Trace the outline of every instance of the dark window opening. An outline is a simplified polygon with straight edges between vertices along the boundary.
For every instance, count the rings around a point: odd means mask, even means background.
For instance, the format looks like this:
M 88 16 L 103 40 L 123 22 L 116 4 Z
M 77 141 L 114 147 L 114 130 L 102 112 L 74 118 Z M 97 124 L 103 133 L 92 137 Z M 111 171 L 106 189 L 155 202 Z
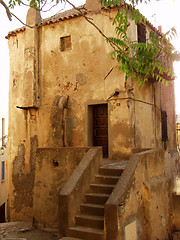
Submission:
M 5 179 L 5 161 L 2 161 L 1 164 L 1 181 L 4 181 Z
M 161 112 L 161 116 L 162 130 L 162 140 L 165 144 L 168 138 L 167 125 L 167 112 L 162 110 Z
M 138 43 L 146 43 L 146 26 L 145 25 L 141 23 L 142 24 L 137 24 L 137 29 L 138 39 Z
M 60 49 L 61 51 L 70 50 L 71 48 L 71 36 L 67 36 L 65 37 L 61 37 L 60 40 Z

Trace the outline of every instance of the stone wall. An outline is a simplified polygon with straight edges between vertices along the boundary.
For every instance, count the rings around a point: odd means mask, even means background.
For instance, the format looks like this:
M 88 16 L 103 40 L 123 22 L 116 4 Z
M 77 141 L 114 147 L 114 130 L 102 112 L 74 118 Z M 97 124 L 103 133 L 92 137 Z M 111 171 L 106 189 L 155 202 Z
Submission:
M 180 193 L 179 195 L 175 195 L 174 193 L 173 198 L 173 229 L 175 232 L 178 231 L 176 232 L 180 231 Z
M 88 150 L 88 151 L 84 156 L 82 160 L 72 174 L 62 189 L 59 194 L 58 203 L 58 234 L 59 238 L 67 235 L 70 227 L 75 225 L 75 217 L 80 210 L 80 205 L 84 199 L 85 197 L 85 192 L 86 194 L 88 189 L 89 191 L 90 183 L 95 179 L 95 175 L 97 175 L 99 171 L 99 169 L 102 164 L 102 151 L 101 147 L 95 147 L 97 148 L 92 148 Z
M 35 177 L 34 185 L 33 206 L 33 222 L 36 227 L 42 228 L 46 228 L 50 227 L 53 228 L 57 228 L 58 201 L 58 196 L 61 189 L 74 170 L 82 159 L 84 155 L 88 149 L 86 148 L 60 148 L 58 149 L 38 149 L 37 151 Z
M 165 170 L 164 161 L 165 159 L 163 150 L 152 150 L 136 154 L 129 161 L 127 166 L 119 180 L 114 190 L 105 205 L 105 211 L 106 239 L 110 239 L 115 240 L 120 239 L 124 240 L 135 239 L 152 240 L 157 238 L 161 240 L 168 239 L 172 230 L 172 179 L 166 176 L 165 175 Z

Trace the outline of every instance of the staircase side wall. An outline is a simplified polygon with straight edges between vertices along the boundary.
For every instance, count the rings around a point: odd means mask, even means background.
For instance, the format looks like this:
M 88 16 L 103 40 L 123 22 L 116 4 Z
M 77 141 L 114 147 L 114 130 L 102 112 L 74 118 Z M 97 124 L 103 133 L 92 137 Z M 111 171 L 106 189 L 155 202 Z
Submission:
M 176 231 L 180 231 L 180 195 L 175 195 L 174 193 L 173 198 L 173 230 Z
M 75 223 L 75 218 L 76 214 L 80 211 L 80 203 L 82 202 L 83 198 L 89 187 L 91 182 L 95 177 L 95 176 L 98 172 L 99 168 L 102 163 L 102 152 L 101 147 L 96 147 L 98 148 L 93 148 L 88 151 L 84 156 L 82 160 L 72 174 L 60 192 L 58 200 L 58 232 L 59 238 L 65 236 L 67 236 L 68 230 L 68 228 L 74 225 Z
M 105 206 L 105 225 L 106 239 L 116 240 L 120 239 L 124 240 L 135 239 L 149 240 L 157 238 L 160 240 L 168 239 L 168 238 L 172 231 L 172 178 L 165 176 L 165 155 L 163 150 L 152 150 L 133 155 L 130 160 Z
M 39 228 L 52 228 L 57 229 L 57 220 L 58 204 L 57 206 L 59 192 L 65 183 L 79 163 L 88 149 L 88 148 L 43 148 L 37 150 L 37 151 L 34 189 L 33 202 L 33 217 L 34 225 Z

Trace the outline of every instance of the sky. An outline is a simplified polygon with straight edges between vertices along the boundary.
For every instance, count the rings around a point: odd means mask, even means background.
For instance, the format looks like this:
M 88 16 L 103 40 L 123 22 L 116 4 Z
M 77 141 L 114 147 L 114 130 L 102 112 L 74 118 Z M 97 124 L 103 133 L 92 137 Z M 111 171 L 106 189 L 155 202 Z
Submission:
M 180 53 L 180 0 L 152 0 L 147 4 L 141 4 L 139 7 L 140 11 L 155 27 L 162 26 L 162 30 L 164 33 L 170 29 L 170 28 L 175 26 L 177 31 L 178 36 L 175 40 L 171 41 L 176 48 Z M 15 18 L 10 22 L 7 17 L 4 9 L 0 4 L 0 44 L 1 48 L 0 57 L 0 73 L 1 71 L 0 80 L 0 118 L 6 118 L 6 133 L 7 135 L 8 103 L 8 96 L 9 74 L 9 59 L 8 42 L 5 38 L 9 31 L 13 30 L 17 28 L 22 27 L 22 23 L 21 23 Z M 176 62 L 174 65 L 175 73 L 177 77 L 175 81 L 176 110 L 176 114 L 180 114 L 180 62 Z M 27 7 L 16 7 L 12 12 L 20 18 L 24 23 L 26 18 L 26 14 L 28 9 Z M 49 17 L 57 12 L 56 7 L 53 10 L 47 13 L 42 13 L 42 18 Z M 85 3 L 85 0 L 71 0 L 77 6 Z M 4 1 L 7 3 L 7 0 Z

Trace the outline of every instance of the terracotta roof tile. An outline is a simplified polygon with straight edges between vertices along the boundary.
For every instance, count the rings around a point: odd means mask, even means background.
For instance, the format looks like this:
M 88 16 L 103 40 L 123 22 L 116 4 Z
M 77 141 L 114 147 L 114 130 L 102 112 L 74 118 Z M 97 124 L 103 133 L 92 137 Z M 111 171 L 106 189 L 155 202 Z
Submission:
M 82 15 L 87 13 L 87 10 L 85 9 L 85 5 L 78 7 L 81 11 L 76 10 L 78 9 L 72 9 L 62 12 L 59 13 L 55 15 L 48 18 L 42 20 L 41 25 L 40 23 L 39 27 L 46 25 L 47 25 L 58 22 L 67 20 L 73 18 L 77 17 L 82 16 Z M 10 31 L 6 37 L 6 39 L 8 39 L 12 36 L 15 36 L 17 33 L 25 31 L 26 27 L 25 26 L 17 29 L 13 31 Z M 147 20 L 146 23 L 152 30 L 156 32 L 160 35 L 162 35 L 163 34 L 159 31 Z M 101 8 L 105 10 L 108 9 L 117 8 L 117 5 L 116 7 L 112 6 L 111 7 L 107 6 L 109 7 L 103 7 Z
M 23 27 L 19 28 L 9 32 L 8 35 L 4 38 L 9 39 L 10 36 L 14 36 L 18 34 L 17 33 L 25 31 L 26 27 Z
M 42 19 L 42 21 L 40 25 L 39 26 L 39 27 L 42 26 L 50 24 L 61 21 L 63 21 L 73 18 L 81 16 L 84 14 L 88 13 L 87 12 L 83 6 L 79 6 L 81 7 L 77 7 L 82 10 L 80 11 L 76 9 L 72 9 L 62 12 L 59 13 L 55 15 L 45 19 Z M 11 35 L 12 36 L 16 35 L 17 33 L 25 31 L 26 27 L 24 25 L 24 27 L 16 29 L 17 30 L 10 31 L 6 37 L 6 39 L 9 39 Z
M 80 11 L 76 9 L 72 9 L 62 12 L 59 13 L 53 16 L 43 20 L 41 25 L 44 25 L 57 22 L 66 20 L 72 18 L 82 16 L 82 15 L 87 13 L 87 12 L 83 6 L 79 6 L 81 7 L 77 7 L 82 11 Z

